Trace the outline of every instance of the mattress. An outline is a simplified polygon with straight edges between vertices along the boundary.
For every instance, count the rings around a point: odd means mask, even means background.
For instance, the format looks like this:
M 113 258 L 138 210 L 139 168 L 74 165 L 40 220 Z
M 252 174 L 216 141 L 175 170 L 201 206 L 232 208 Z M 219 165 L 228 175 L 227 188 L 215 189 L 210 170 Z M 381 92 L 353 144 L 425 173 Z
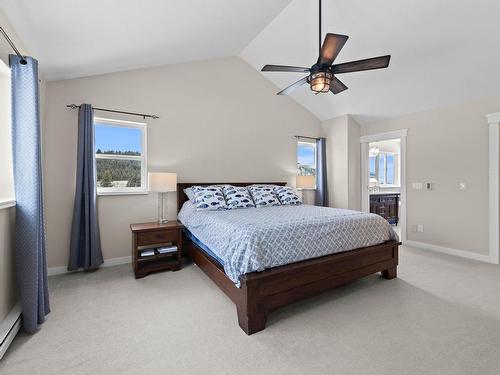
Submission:
M 239 277 L 244 274 L 302 261 L 336 253 L 379 244 L 392 240 L 400 240 L 389 223 L 378 215 L 343 209 L 301 205 L 293 206 L 287 205 L 271 207 L 213 211 L 197 211 L 192 202 L 186 201 L 180 211 L 177 217 L 195 238 L 223 265 L 225 273 L 236 285 L 240 286 Z

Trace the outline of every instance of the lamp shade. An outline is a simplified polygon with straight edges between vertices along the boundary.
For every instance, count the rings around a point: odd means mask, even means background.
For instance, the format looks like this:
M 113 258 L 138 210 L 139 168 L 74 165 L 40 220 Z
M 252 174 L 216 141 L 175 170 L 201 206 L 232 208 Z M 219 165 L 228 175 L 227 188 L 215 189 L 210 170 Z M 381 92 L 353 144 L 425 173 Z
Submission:
M 152 172 L 148 172 L 148 181 L 149 191 L 160 192 L 169 192 L 176 191 L 177 186 L 177 173 Z
M 297 176 L 296 179 L 296 187 L 304 189 L 311 188 L 311 189 L 316 187 L 316 177 L 314 176 Z

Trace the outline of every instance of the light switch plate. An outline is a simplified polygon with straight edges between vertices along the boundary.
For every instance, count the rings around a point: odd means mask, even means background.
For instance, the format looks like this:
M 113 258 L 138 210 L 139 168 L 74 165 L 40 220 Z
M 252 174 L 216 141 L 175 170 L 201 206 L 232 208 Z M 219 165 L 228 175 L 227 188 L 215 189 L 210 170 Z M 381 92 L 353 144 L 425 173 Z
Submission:
M 424 228 L 423 224 L 418 224 L 417 227 L 417 231 L 418 233 L 422 233 L 424 232 Z
M 459 185 L 459 190 L 465 191 L 467 188 L 467 186 L 465 182 L 460 182 Z
M 420 182 L 416 182 L 412 183 L 412 188 L 415 190 L 422 190 L 423 186 L 424 185 Z

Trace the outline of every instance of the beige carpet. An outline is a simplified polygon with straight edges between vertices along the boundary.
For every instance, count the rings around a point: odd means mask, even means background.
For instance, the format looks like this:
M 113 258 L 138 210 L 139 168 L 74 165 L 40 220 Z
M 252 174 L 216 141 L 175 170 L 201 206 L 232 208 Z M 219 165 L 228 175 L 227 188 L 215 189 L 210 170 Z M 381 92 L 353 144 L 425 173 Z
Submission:
M 401 248 L 399 279 L 388 281 L 374 275 L 353 284 L 291 306 L 271 314 L 266 331 L 248 337 L 238 328 L 235 307 L 197 267 L 191 265 L 176 273 L 164 272 L 135 281 L 129 266 L 118 266 L 87 274 L 80 273 L 54 277 L 50 279 L 52 312 L 40 332 L 31 336 L 19 335 L 0 364 L 1 375 L 99 374 L 297 374 L 304 375 L 329 374 L 352 375 L 373 374 L 500 374 L 500 267 L 409 248 Z

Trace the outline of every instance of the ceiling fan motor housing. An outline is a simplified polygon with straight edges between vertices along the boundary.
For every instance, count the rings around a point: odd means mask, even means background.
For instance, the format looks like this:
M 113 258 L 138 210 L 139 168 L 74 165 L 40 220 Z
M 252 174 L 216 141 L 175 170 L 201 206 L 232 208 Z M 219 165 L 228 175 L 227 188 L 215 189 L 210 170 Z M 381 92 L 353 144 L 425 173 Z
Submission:
M 321 67 L 316 64 L 311 67 L 311 72 L 308 78 L 308 81 L 310 85 L 311 90 L 316 93 L 328 93 L 330 90 L 330 85 L 333 78 L 333 74 L 331 71 L 330 67 L 326 66 Z

